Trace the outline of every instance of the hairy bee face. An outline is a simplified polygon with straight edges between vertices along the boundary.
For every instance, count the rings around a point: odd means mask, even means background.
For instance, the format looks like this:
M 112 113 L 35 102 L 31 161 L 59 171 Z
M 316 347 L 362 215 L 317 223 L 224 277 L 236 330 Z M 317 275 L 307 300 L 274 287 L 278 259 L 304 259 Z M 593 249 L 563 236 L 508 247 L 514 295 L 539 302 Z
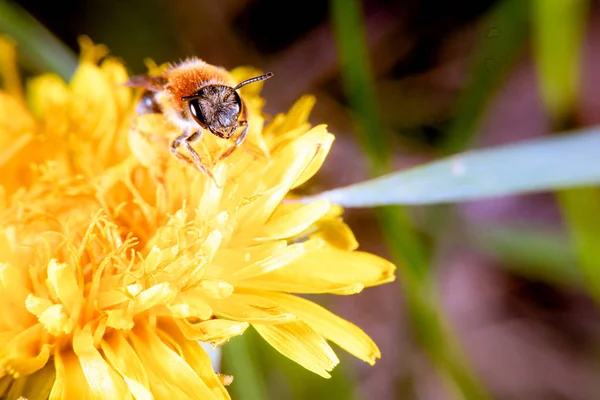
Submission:
M 238 119 L 242 110 L 242 103 L 240 97 L 234 89 L 225 85 L 209 85 L 202 88 L 196 93 L 191 98 L 188 102 L 190 113 L 195 122 L 217 136 L 223 138 L 230 138 L 238 125 Z

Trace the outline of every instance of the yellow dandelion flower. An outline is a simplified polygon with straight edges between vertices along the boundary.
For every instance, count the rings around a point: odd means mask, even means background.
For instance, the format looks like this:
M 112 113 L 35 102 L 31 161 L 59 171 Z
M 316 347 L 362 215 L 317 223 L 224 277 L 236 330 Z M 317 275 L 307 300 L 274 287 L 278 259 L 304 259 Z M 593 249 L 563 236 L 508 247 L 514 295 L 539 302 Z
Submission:
M 0 91 L 0 222 L 0 297 L 5 311 L 0 318 L 0 395 L 8 398 L 97 399 L 228 398 L 223 377 L 213 371 L 210 360 L 198 342 L 221 345 L 251 326 L 274 348 L 311 371 L 325 377 L 339 361 L 327 341 L 332 341 L 371 365 L 381 355 L 374 342 L 357 327 L 316 304 L 293 294 L 324 293 L 347 295 L 394 279 L 394 266 L 379 257 L 359 251 L 350 229 L 341 221 L 341 209 L 323 200 L 304 205 L 285 200 L 291 190 L 305 182 L 319 169 L 334 139 L 324 126 L 310 127 L 307 118 L 315 99 L 302 97 L 287 114 L 274 117 L 264 128 L 258 85 L 240 90 L 249 107 L 250 130 L 246 144 L 212 168 L 221 187 L 169 153 L 169 141 L 179 133 L 160 113 L 135 117 L 133 92 L 121 84 L 128 79 L 124 66 L 106 55 L 106 49 L 84 40 L 80 66 L 69 84 L 50 74 L 30 80 L 25 96 L 16 80 L 12 46 L 4 39 L 0 42 L 6 91 Z M 210 161 L 222 149 L 224 140 L 208 136 L 195 146 Z M 256 74 L 240 68 L 231 73 L 237 82 Z

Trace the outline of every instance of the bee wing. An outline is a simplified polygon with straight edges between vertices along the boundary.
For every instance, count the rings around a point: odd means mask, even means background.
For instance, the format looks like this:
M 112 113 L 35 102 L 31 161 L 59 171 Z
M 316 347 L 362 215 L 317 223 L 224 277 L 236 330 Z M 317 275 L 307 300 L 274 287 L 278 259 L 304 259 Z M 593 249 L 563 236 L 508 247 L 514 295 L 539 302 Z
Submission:
M 156 92 L 162 90 L 167 83 L 167 79 L 161 76 L 142 75 L 138 75 L 130 78 L 124 85 L 128 87 L 143 88 L 149 91 Z

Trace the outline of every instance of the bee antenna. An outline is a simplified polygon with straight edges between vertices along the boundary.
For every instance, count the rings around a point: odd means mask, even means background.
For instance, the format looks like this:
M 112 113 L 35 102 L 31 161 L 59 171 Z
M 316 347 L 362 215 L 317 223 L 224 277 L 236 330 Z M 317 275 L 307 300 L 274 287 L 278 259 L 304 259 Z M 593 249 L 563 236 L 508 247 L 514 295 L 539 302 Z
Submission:
M 268 72 L 264 74 L 253 78 L 251 78 L 240 83 L 232 89 L 234 90 L 234 91 L 248 84 L 250 84 L 256 82 L 265 80 L 270 78 L 275 75 L 271 72 Z
M 265 80 L 270 78 L 275 75 L 271 72 L 269 72 L 262 75 L 243 81 L 233 88 L 228 88 L 232 91 L 235 91 L 240 88 L 248 84 L 250 84 L 256 82 Z M 187 101 L 199 98 L 200 97 L 198 94 L 194 94 L 189 96 L 181 97 L 181 101 Z

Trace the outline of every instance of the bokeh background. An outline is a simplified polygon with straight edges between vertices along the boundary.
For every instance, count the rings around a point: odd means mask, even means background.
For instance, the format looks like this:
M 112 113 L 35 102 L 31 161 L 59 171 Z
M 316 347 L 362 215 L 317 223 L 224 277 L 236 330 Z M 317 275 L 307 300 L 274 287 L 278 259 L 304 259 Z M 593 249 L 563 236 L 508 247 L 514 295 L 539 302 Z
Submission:
M 248 64 L 276 74 L 264 87 L 267 115 L 286 111 L 302 94 L 313 93 L 318 100 L 310 121 L 315 124 L 326 123 L 337 138 L 330 155 L 319 175 L 302 190 L 309 194 L 363 180 L 390 169 L 402 169 L 470 148 L 495 146 L 600 123 L 600 2 L 573 0 L 332 0 L 279 1 L 275 0 L 104 0 L 0 1 L 0 31 L 11 33 L 19 42 L 22 67 L 31 74 L 53 69 L 67 76 L 82 33 L 103 44 L 124 61 L 132 74 L 145 73 L 145 58 L 161 63 L 196 55 L 211 63 L 230 68 Z M 375 252 L 400 264 L 397 282 L 347 297 L 323 296 L 314 299 L 363 328 L 380 346 L 383 356 L 373 368 L 338 350 L 342 362 L 329 381 L 316 377 L 274 352 L 251 332 L 226 344 L 222 371 L 236 375 L 231 390 L 234 399 L 477 399 L 544 400 L 600 398 L 600 322 L 597 297 L 583 274 L 572 240 L 573 231 L 554 192 L 449 205 L 376 210 L 349 209 L 344 213 L 363 250 Z M 574 31 L 578 45 L 555 57 L 549 68 L 569 65 L 581 50 L 581 63 L 575 67 L 579 91 L 554 116 L 545 110 L 539 81 L 539 41 L 555 44 L 558 53 Z M 38 38 L 51 34 L 65 46 L 40 45 Z M 567 7 L 549 28 L 547 21 L 553 7 Z M 590 224 L 599 219 L 593 197 L 588 197 Z M 48 30 L 38 31 L 28 14 Z

